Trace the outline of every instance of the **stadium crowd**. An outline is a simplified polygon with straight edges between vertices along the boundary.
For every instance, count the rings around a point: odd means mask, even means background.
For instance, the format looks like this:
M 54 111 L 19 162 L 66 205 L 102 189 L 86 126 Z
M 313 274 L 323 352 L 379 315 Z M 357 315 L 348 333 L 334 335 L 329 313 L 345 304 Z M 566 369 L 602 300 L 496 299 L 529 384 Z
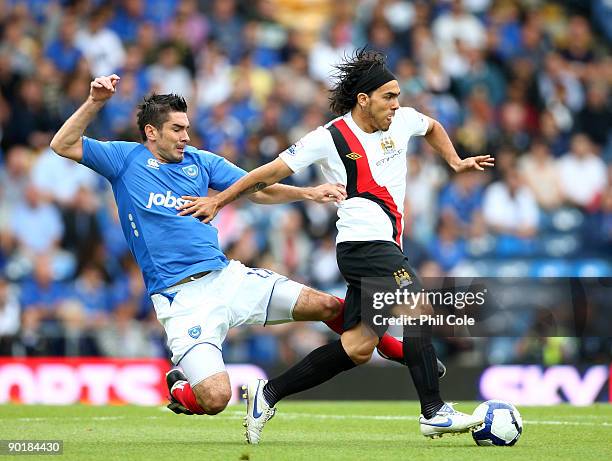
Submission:
M 422 276 L 612 276 L 612 114 L 609 87 L 612 77 L 612 9 L 607 1 L 497 0 L 340 0 L 332 1 L 278 0 L 167 0 L 75 1 L 3 0 L 0 9 L 0 355 L 51 355 L 166 356 L 164 340 L 139 272 L 128 251 L 108 184 L 90 170 L 54 154 L 47 145 L 57 128 L 87 98 L 91 77 L 115 72 L 122 77 L 118 90 L 88 134 L 98 139 L 140 140 L 134 118 L 137 104 L 149 91 L 181 93 L 189 101 L 192 145 L 215 152 L 248 170 L 268 161 L 312 129 L 332 119 L 326 100 L 333 63 L 364 44 L 384 52 L 402 88 L 401 103 L 437 118 L 447 128 L 460 154 L 493 154 L 498 162 L 492 173 L 451 174 L 426 143 L 410 142 L 404 250 Z M 225 208 L 215 220 L 221 243 L 228 256 L 252 266 L 269 268 L 342 297 L 345 287 L 335 262 L 335 207 L 311 203 L 266 207 L 245 201 Z M 570 338 L 526 339 L 518 331 L 516 337 L 485 340 L 451 339 L 440 342 L 439 355 L 468 363 L 597 360 L 612 356 L 612 341 L 601 339 L 578 340 Z M 262 364 L 291 361 L 326 341 L 326 328 L 313 323 L 231 330 L 224 353 L 228 362 L 247 361 Z M 297 177 L 297 186 L 321 181 L 314 167 Z

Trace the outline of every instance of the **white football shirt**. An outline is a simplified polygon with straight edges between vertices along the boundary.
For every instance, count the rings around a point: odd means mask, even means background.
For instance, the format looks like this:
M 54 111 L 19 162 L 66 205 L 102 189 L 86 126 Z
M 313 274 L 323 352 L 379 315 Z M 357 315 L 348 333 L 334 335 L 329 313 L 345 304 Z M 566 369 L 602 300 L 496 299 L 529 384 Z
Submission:
M 407 170 L 406 159 L 407 145 L 412 136 L 424 136 L 428 128 L 428 118 L 412 108 L 402 107 L 396 111 L 389 130 L 367 133 L 361 130 L 348 113 L 312 131 L 279 155 L 294 173 L 314 163 L 319 165 L 326 180 L 331 183 L 341 183 L 347 186 L 348 198 L 338 205 L 338 234 L 336 242 L 381 240 L 394 242 L 401 247 L 403 227 L 403 217 Z

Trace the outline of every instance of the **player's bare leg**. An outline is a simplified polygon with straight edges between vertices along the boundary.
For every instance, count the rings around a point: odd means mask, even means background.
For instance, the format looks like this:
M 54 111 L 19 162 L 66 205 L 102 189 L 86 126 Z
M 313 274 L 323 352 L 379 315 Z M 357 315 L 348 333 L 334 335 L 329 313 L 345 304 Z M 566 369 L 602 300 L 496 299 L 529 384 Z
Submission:
M 370 330 L 360 323 L 342 333 L 341 342 L 343 347 L 347 354 L 355 364 L 359 365 L 367 363 L 371 358 L 374 350 L 379 342 L 379 338 Z
M 209 415 L 214 415 L 223 411 L 226 407 L 231 398 L 232 394 L 230 382 L 228 373 L 224 371 L 216 374 L 207 378 L 193 387 L 193 392 L 200 407 Z
M 209 377 L 192 387 L 187 380 L 185 375 L 179 369 L 174 369 L 167 373 L 167 380 L 171 396 L 171 401 L 168 407 L 176 413 L 191 414 L 203 414 L 214 415 L 219 413 L 225 409 L 231 397 L 231 388 L 229 378 L 227 372 L 221 372 Z
M 293 311 L 293 318 L 297 321 L 322 321 L 331 329 L 340 335 L 344 334 L 343 321 L 344 300 L 320 291 L 308 287 L 304 287 L 299 296 Z M 401 341 L 386 333 L 385 333 L 376 346 L 379 353 L 382 357 L 388 360 L 404 364 L 403 346 Z M 439 377 L 443 377 L 446 372 L 446 368 L 438 359 L 438 373 Z
M 293 310 L 293 318 L 297 321 L 329 321 L 338 317 L 342 310 L 342 304 L 339 299 L 333 296 L 305 286 L 301 291 Z
M 194 414 L 205 414 L 214 415 L 220 413 L 227 405 L 231 397 L 231 389 L 229 377 L 226 371 L 220 348 L 208 343 L 200 343 L 192 348 L 180 358 L 179 363 L 182 370 L 172 370 L 167 375 L 167 383 L 170 389 L 171 401 L 168 407 L 176 413 L 186 413 L 183 408 Z

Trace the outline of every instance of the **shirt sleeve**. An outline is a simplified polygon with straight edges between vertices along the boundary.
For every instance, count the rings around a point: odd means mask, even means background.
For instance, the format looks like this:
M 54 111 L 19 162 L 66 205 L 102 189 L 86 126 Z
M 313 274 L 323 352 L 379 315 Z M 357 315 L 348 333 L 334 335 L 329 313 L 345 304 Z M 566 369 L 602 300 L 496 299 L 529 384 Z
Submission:
M 248 173 L 224 158 L 208 152 L 207 157 L 209 176 L 209 187 L 218 191 L 222 191 L 228 188 Z
M 110 180 L 114 179 L 122 170 L 128 155 L 134 148 L 136 143 L 117 141 L 102 142 L 94 139 L 83 136 L 83 155 L 81 163 Z
M 423 136 L 426 134 L 429 127 L 429 122 L 427 117 L 423 114 L 410 107 L 402 107 L 398 110 L 398 114 L 403 120 L 410 136 Z
M 316 162 L 319 162 L 327 157 L 331 152 L 335 152 L 335 148 L 332 140 L 331 135 L 325 127 L 320 127 L 315 130 L 307 134 L 302 138 L 283 152 L 278 155 L 289 167 L 295 173 L 303 169 Z

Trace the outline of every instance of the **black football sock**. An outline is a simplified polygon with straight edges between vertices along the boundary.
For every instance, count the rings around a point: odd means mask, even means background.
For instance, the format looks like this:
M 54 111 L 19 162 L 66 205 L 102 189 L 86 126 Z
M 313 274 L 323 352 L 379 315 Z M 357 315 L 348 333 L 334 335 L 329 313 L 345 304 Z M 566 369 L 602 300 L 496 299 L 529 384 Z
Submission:
M 428 419 L 434 416 L 435 414 L 444 404 L 440 396 L 439 389 L 439 379 L 436 353 L 430 338 L 426 336 L 406 337 L 403 338 L 404 358 L 405 362 L 408 367 L 419 397 L 422 415 Z
M 356 365 L 345 352 L 340 339 L 316 349 L 298 363 L 281 375 L 268 381 L 263 390 L 263 395 L 270 406 L 274 406 L 278 401 L 285 397 L 314 387 L 325 382 L 341 372 L 351 369 Z

